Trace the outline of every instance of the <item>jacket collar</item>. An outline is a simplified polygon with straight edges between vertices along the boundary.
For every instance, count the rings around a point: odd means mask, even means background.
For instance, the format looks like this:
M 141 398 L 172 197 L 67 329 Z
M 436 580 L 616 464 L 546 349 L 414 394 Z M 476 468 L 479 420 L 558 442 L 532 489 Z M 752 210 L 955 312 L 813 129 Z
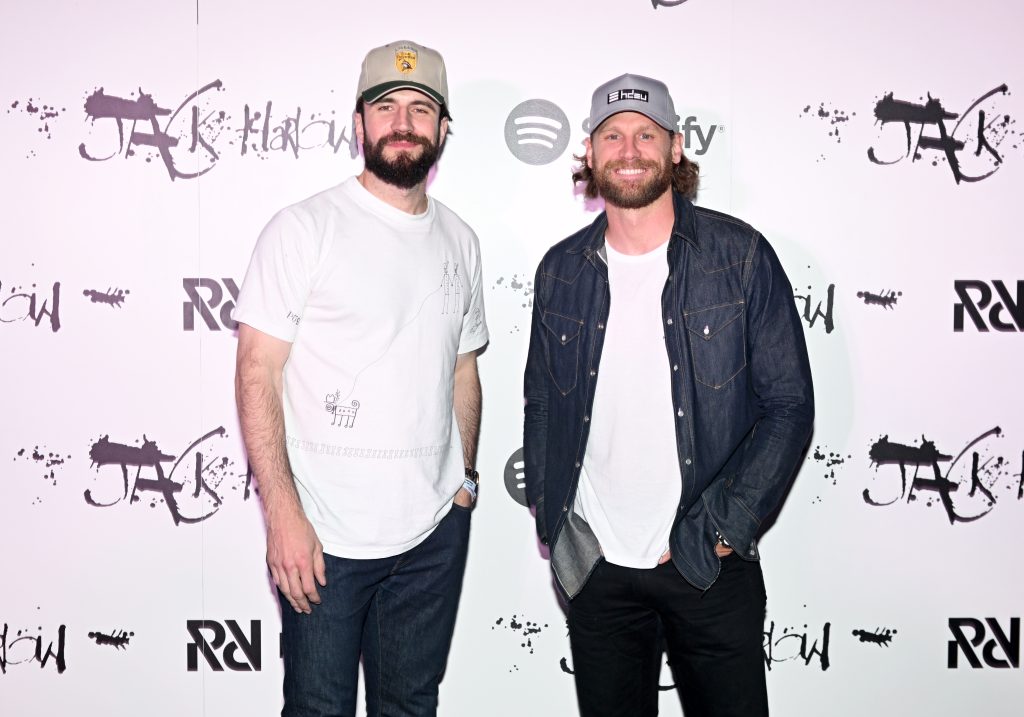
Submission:
M 688 199 L 672 189 L 673 205 L 675 215 L 670 244 L 670 248 L 677 245 L 679 240 L 687 241 L 696 251 L 700 251 L 693 204 Z M 608 225 L 606 212 L 602 211 L 592 224 L 581 232 L 578 241 L 567 249 L 567 253 L 572 254 L 582 253 L 587 259 L 591 259 L 595 255 L 604 256 L 605 233 Z

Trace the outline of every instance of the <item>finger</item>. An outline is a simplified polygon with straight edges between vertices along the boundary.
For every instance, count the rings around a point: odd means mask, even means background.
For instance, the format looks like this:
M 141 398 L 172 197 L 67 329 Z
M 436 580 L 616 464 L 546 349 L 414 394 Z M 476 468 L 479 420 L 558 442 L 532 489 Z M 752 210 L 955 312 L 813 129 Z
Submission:
M 667 562 L 671 559 L 671 553 L 668 549 L 661 557 L 658 562 L 659 565 L 663 564 Z
M 302 594 L 300 599 L 305 603 L 306 611 L 310 612 L 309 603 L 320 604 L 320 598 L 317 591 L 312 567 L 299 572 L 300 583 Z
M 289 595 L 286 596 L 298 612 L 310 613 L 311 611 L 304 589 L 302 576 L 298 568 L 293 568 L 290 572 L 288 576 L 289 585 L 291 589 Z
M 322 586 L 326 586 L 327 582 L 325 561 L 322 547 L 318 545 L 314 553 L 314 575 L 318 583 Z
M 278 589 L 291 606 L 297 612 L 302 612 L 298 604 L 292 595 L 292 591 L 286 570 L 273 570 L 278 575 L 275 579 Z

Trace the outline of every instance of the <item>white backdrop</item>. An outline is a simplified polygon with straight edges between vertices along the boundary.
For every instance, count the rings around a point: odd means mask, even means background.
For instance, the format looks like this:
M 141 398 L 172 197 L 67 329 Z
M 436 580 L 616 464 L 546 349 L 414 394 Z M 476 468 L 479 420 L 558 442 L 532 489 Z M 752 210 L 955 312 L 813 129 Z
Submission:
M 481 239 L 491 344 L 481 359 L 484 411 L 479 467 L 483 476 L 462 603 L 440 710 L 449 715 L 574 714 L 575 702 L 564 619 L 520 495 L 514 454 L 521 445 L 521 374 L 527 346 L 533 270 L 545 249 L 595 216 L 568 180 L 594 86 L 623 72 L 649 74 L 669 84 L 704 179 L 698 203 L 743 217 L 769 237 L 787 268 L 806 327 L 816 386 L 818 416 L 810 451 L 776 524 L 761 541 L 769 598 L 764 640 L 773 713 L 780 715 L 1016 715 L 1024 692 L 1020 662 L 1023 421 L 1019 380 L 1024 332 L 1020 222 L 1024 169 L 1022 10 L 998 0 L 830 3 L 801 0 L 589 0 L 393 4 L 180 0 L 157 3 L 8 2 L 0 34 L 0 173 L 4 223 L 0 273 L 0 369 L 4 422 L 0 437 L 0 711 L 5 715 L 276 714 L 280 708 L 279 614 L 265 572 L 262 518 L 247 476 L 231 391 L 235 340 L 229 313 L 257 234 L 274 211 L 359 172 L 348 144 L 359 63 L 368 48 L 406 37 L 442 50 L 449 68 L 454 131 L 429 190 L 473 225 Z M 551 147 L 518 142 L 538 127 L 551 131 Z M 673 692 L 664 692 L 662 714 L 682 714 Z

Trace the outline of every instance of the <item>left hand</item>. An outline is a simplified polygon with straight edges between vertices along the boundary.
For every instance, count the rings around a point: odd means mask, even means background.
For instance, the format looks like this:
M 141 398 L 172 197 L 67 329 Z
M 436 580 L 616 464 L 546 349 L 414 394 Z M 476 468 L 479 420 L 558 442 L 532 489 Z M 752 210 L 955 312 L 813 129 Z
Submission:
M 457 505 L 463 508 L 471 509 L 473 507 L 474 503 L 472 496 L 468 490 L 464 488 L 460 488 L 453 501 L 455 505 Z

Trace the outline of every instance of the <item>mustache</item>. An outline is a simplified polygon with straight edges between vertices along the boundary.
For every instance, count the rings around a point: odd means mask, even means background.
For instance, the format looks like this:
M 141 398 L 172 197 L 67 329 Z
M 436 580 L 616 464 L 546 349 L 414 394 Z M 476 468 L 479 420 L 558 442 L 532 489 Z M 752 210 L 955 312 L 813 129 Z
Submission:
M 607 163 L 604 167 L 604 171 L 611 172 L 621 169 L 648 169 L 655 170 L 660 166 L 657 162 L 650 160 L 636 159 L 638 160 L 614 160 Z
M 379 139 L 376 146 L 380 149 L 393 142 L 411 142 L 426 147 L 430 147 L 434 144 L 427 138 L 410 132 L 406 133 L 396 131 Z

